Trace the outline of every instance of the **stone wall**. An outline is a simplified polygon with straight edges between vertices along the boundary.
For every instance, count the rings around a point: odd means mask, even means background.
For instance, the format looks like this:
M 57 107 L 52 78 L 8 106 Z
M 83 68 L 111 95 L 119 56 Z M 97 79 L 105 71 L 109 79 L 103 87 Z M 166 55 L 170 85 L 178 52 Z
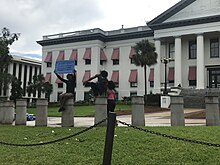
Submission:
M 220 89 L 214 88 L 211 88 L 207 89 L 182 89 L 181 93 L 179 94 L 183 96 L 184 102 L 184 108 L 205 108 L 205 96 L 208 95 L 220 96 Z

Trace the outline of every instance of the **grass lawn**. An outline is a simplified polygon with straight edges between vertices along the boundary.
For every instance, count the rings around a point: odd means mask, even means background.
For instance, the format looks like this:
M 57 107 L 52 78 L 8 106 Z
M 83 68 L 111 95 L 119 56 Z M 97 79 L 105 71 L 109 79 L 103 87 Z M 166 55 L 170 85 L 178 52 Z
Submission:
M 95 113 L 95 105 L 91 105 L 87 106 L 74 106 L 74 116 L 93 116 Z M 49 107 L 48 110 L 48 116 L 51 117 L 60 117 L 62 113 L 58 112 L 59 107 Z M 123 110 L 131 110 L 131 105 L 124 105 L 118 104 L 120 105 L 117 105 L 115 109 L 116 111 Z M 36 114 L 36 108 L 28 108 L 28 113 L 32 114 Z
M 130 128 L 124 127 L 116 127 L 115 132 L 112 161 L 112 165 L 162 165 L 173 164 L 202 165 L 200 164 L 215 165 L 220 163 L 220 148 L 205 146 L 197 144 L 169 139 L 154 135 Z M 0 144 L 0 164 L 9 165 L 25 164 L 38 165 L 98 165 L 102 164 L 105 139 L 105 127 L 97 127 L 75 137 L 55 143 L 41 146 L 27 147 L 21 147 L 7 146 Z M 62 128 L 42 127 L 10 126 L 0 125 L 0 141 L 10 142 L 23 144 L 38 143 L 58 139 L 75 133 L 85 128 Z M 192 127 L 144 127 L 146 128 L 155 131 L 175 136 L 214 143 L 220 144 L 220 127 L 214 127 L 194 126 Z

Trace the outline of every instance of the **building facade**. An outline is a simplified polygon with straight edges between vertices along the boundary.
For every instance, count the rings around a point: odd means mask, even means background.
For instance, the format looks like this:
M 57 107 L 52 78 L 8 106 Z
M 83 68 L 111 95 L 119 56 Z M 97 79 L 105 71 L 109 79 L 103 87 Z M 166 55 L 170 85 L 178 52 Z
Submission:
M 51 101 L 57 101 L 60 93 L 65 91 L 65 85 L 58 80 L 53 72 L 55 68 L 55 64 L 57 60 L 76 60 L 77 79 L 76 100 L 84 100 L 87 95 L 90 88 L 83 86 L 83 81 L 103 70 L 108 71 L 109 75 L 108 79 L 112 80 L 117 84 L 118 100 L 125 96 L 140 95 L 144 95 L 144 77 L 143 68 L 135 66 L 132 60 L 132 56 L 134 53 L 133 46 L 143 39 L 147 39 L 155 45 L 158 56 L 157 64 L 147 69 L 147 75 L 148 79 L 147 88 L 148 93 L 160 93 L 164 87 L 166 74 L 167 83 L 168 87 L 175 87 L 179 85 L 185 88 L 199 89 L 212 88 L 220 88 L 220 58 L 219 54 L 220 2 L 219 0 L 183 0 L 178 3 L 167 10 L 151 21 L 145 26 L 108 31 L 104 31 L 98 28 L 67 33 L 63 33 L 45 36 L 43 36 L 43 40 L 37 41 L 42 47 L 42 73 L 44 73 L 47 80 L 54 84 L 54 91 L 51 97 Z M 168 59 L 167 69 L 165 74 L 165 66 L 161 59 Z
M 22 84 L 21 86 L 23 90 L 23 98 L 27 98 L 25 99 L 29 100 L 37 97 L 32 95 L 34 94 L 28 95 L 28 94 L 26 89 L 28 85 L 28 82 L 33 82 L 33 75 L 37 75 L 41 74 L 41 61 L 31 59 L 18 56 L 12 56 L 12 61 L 9 66 L 8 69 L 8 73 L 9 73 L 20 80 L 21 80 Z M 5 90 L 0 90 L 0 97 L 5 97 L 9 98 L 10 97 L 10 93 L 11 87 L 9 84 L 9 89 Z

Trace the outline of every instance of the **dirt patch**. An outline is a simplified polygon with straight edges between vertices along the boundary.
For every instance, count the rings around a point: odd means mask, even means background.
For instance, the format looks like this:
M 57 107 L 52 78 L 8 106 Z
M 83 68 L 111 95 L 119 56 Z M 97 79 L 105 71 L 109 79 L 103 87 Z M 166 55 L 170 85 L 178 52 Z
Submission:
M 155 106 L 147 106 L 147 108 L 146 106 L 144 110 L 146 114 L 147 113 L 154 113 L 159 112 L 170 111 L 170 109 L 163 108 Z M 116 113 L 116 115 L 130 115 L 131 114 L 131 110 L 117 110 Z
M 205 119 L 205 114 L 206 116 L 205 111 L 206 110 L 202 110 L 202 111 L 193 112 L 185 114 L 185 118 L 188 119 Z
M 207 118 L 205 117 L 206 113 L 205 115 L 205 110 L 200 110 L 202 111 L 197 111 L 189 113 L 186 113 L 185 116 L 186 119 L 203 119 Z M 154 113 L 159 112 L 170 111 L 170 109 L 163 108 L 155 106 L 148 106 L 146 107 L 145 108 L 145 113 Z M 131 114 L 131 110 L 119 110 L 115 112 L 117 113 L 115 114 L 120 115 L 129 115 Z

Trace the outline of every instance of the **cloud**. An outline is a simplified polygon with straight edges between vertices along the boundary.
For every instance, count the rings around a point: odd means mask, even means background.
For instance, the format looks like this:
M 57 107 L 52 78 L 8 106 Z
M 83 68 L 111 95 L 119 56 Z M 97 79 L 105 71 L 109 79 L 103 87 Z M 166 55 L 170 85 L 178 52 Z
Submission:
M 100 9 L 95 0 L 52 0 L 54 1 L 36 0 L 1 0 L 1 6 L 8 6 L 4 7 L 0 10 L 0 26 L 1 28 L 5 27 L 9 28 L 11 32 L 17 32 L 21 33 L 20 39 L 11 46 L 11 50 L 14 51 L 24 52 L 25 51 L 29 52 L 33 53 L 40 52 L 41 46 L 36 43 L 37 40 L 41 40 L 42 36 L 50 34 L 72 31 L 81 27 L 85 26 L 93 21 L 102 17 Z M 25 50 L 21 49 L 25 47 Z
M 9 50 L 12 52 L 19 52 L 22 54 L 41 54 L 42 47 L 35 42 L 41 40 L 43 35 L 47 35 L 65 32 L 70 32 L 79 30 L 83 30 L 91 28 L 100 28 L 104 30 L 113 30 L 121 28 L 123 24 L 125 28 L 145 25 L 145 21 L 149 21 L 179 1 L 180 0 L 155 0 L 153 1 L 147 0 L 79 0 L 1 0 L 0 21 L 0 28 L 6 27 L 10 29 L 11 32 L 21 33 L 19 40 L 13 43 Z

